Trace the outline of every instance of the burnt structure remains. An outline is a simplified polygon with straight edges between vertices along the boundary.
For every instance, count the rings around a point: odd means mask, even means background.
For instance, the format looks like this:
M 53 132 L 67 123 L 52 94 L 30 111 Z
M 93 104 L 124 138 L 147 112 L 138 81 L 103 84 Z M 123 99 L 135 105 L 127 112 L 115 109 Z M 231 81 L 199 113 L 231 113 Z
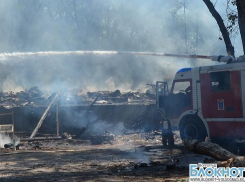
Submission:
M 80 95 L 79 90 L 62 90 L 62 92 L 48 112 L 44 119 L 43 123 L 38 131 L 37 136 L 44 135 L 57 135 L 58 136 L 65 132 L 72 134 L 76 134 L 83 128 L 89 128 L 95 133 L 99 134 L 102 127 L 106 125 L 108 129 L 120 123 L 121 128 L 134 130 L 143 129 L 146 131 L 157 129 L 159 129 L 159 121 L 161 120 L 161 116 L 157 112 L 155 106 L 155 95 L 149 91 L 145 93 L 133 92 L 122 93 L 118 90 L 111 92 L 107 91 L 89 92 Z M 50 93 L 42 91 L 37 87 L 33 87 L 28 90 L 15 93 L 0 93 L 0 125 L 9 124 L 14 123 L 14 129 L 16 134 L 20 133 L 21 134 L 26 133 L 28 136 L 34 130 L 38 122 L 43 115 L 45 111 L 54 98 L 57 93 Z

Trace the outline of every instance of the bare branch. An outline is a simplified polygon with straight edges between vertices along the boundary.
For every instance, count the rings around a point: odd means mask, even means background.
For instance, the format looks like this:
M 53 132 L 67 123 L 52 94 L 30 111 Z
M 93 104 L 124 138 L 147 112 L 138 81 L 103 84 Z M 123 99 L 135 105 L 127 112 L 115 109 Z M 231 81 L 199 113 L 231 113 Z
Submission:
M 230 39 L 229 33 L 226 27 L 222 18 L 215 8 L 214 7 L 213 3 L 209 0 L 203 0 L 206 5 L 208 8 L 210 12 L 215 19 L 219 27 L 221 32 L 226 46 L 226 50 L 228 54 L 229 55 L 235 56 L 234 55 L 235 51 Z

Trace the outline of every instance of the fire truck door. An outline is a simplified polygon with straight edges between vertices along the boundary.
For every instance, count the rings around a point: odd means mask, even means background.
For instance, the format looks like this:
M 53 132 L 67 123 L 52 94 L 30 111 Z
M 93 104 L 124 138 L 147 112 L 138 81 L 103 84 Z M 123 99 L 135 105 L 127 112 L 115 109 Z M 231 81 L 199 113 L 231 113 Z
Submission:
M 179 117 L 183 112 L 192 108 L 192 89 L 191 85 L 192 81 L 187 79 L 188 80 L 175 80 L 173 83 L 170 98 L 170 106 L 169 104 L 171 111 L 171 117 L 175 119 Z

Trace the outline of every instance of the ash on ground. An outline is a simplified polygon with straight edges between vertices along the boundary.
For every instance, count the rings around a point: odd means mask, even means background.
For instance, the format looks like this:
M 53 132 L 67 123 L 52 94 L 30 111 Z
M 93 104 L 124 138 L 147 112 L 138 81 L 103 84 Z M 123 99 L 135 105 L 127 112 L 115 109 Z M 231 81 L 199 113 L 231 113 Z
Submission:
M 208 157 L 188 152 L 182 144 L 178 132 L 175 132 L 175 142 L 176 146 L 172 149 L 168 148 L 163 148 L 161 142 L 161 137 L 154 132 L 147 133 L 146 132 L 126 132 L 120 135 L 114 136 L 112 141 L 100 144 L 93 144 L 90 140 L 72 139 L 29 141 L 22 141 L 18 150 L 14 151 L 10 149 L 1 149 L 0 154 L 0 180 L 4 181 L 90 181 L 172 181 L 181 180 L 185 181 L 188 177 L 188 168 L 190 163 L 196 163 L 203 162 Z

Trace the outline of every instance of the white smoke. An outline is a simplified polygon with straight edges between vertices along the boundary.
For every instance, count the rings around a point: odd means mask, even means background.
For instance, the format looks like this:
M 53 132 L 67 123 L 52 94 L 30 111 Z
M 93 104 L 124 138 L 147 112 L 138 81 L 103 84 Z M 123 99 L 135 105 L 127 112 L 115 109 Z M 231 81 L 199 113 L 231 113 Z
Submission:
M 13 144 L 14 143 L 16 147 L 20 142 L 20 138 L 16 136 L 14 136 L 14 141 L 10 136 L 6 134 L 0 133 L 0 148 L 4 148 L 5 143 L 6 144 L 8 144 L 12 143 Z
M 10 136 L 9 136 L 5 134 L 0 134 L 0 148 L 4 148 L 4 145 L 9 143 L 13 143 L 13 141 Z
M 102 121 L 97 120 L 99 121 L 92 123 L 90 127 L 89 128 L 92 133 L 97 135 L 101 135 L 105 133 L 105 132 L 109 132 L 116 135 L 123 134 L 126 130 L 124 124 L 122 122 L 118 123 L 109 123 Z
M 171 80 L 177 70 L 185 67 L 189 67 L 195 63 L 195 65 L 214 64 L 210 61 L 202 61 L 183 59 L 167 57 L 151 56 L 139 56 L 139 53 L 131 52 L 127 52 L 105 51 L 76 51 L 54 52 L 21 53 L 5 54 L 6 53 L 0 54 L 0 66 L 0 91 L 18 91 L 28 89 L 31 87 L 36 86 L 43 90 L 55 91 L 61 88 L 81 88 L 83 93 L 90 91 L 106 90 L 111 91 L 118 89 L 122 91 L 139 91 L 144 92 L 146 89 L 146 83 L 154 83 L 157 81 Z M 155 53 L 147 53 L 150 54 L 155 55 Z

